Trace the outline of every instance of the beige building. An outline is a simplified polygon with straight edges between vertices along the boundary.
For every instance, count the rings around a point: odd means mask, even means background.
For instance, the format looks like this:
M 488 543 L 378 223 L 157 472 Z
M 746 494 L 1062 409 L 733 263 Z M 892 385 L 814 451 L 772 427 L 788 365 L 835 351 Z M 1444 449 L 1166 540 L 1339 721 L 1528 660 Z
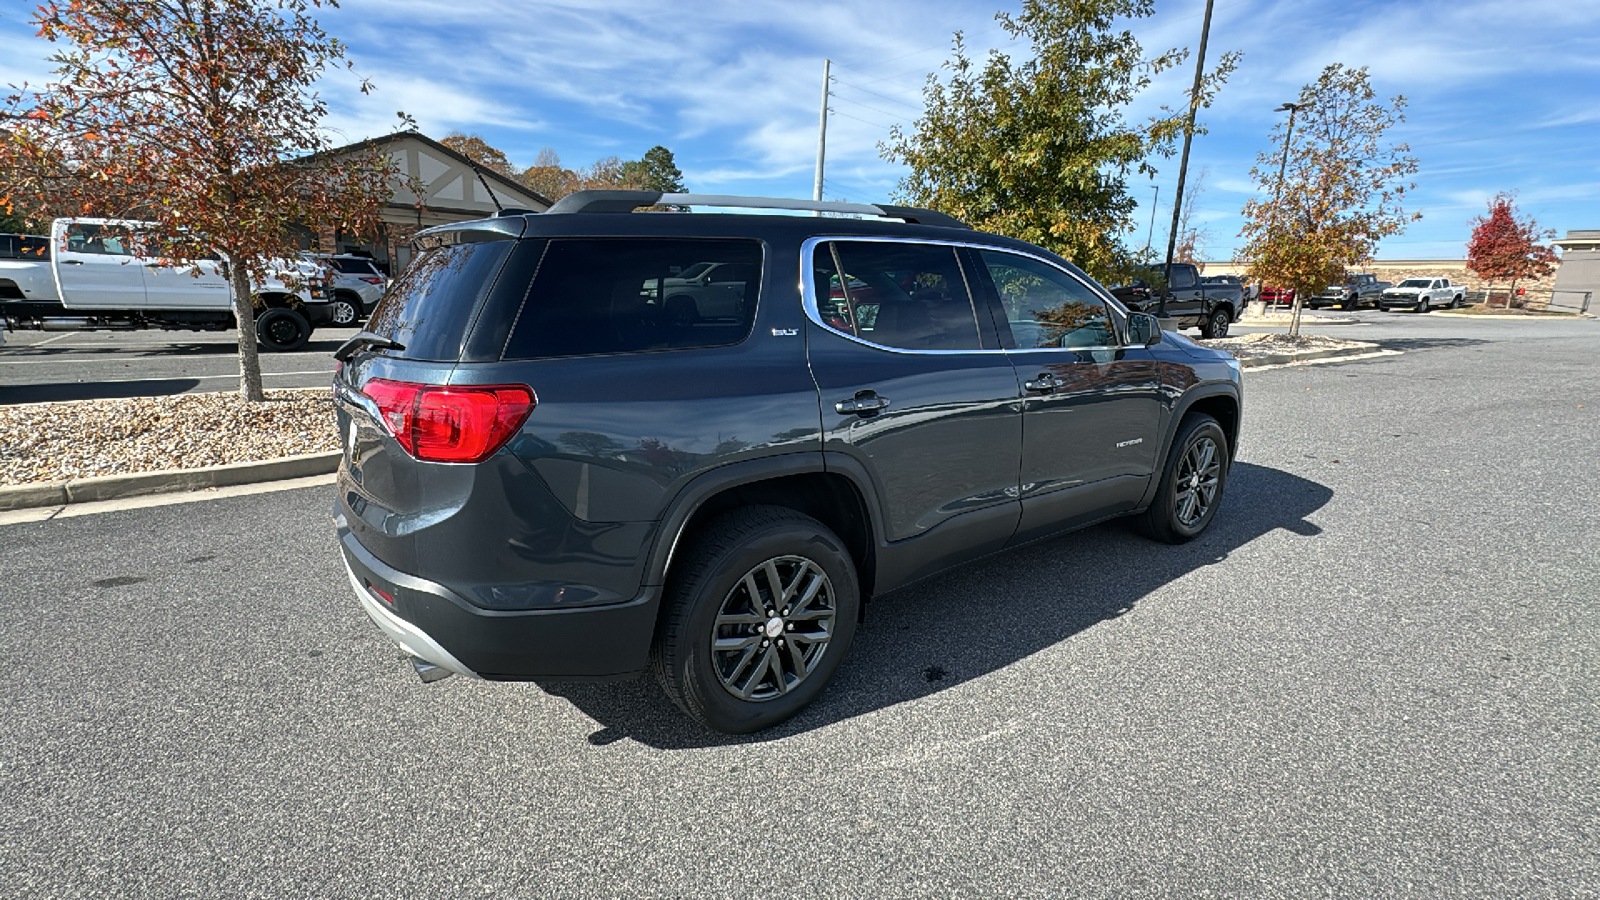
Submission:
M 1562 250 L 1562 262 L 1555 277 L 1553 303 L 1559 305 L 1595 309 L 1594 301 L 1600 298 L 1600 230 L 1569 230 L 1564 238 L 1552 242 Z
M 416 231 L 431 226 L 494 216 L 498 209 L 522 209 L 543 213 L 552 202 L 504 175 L 473 163 L 469 158 L 418 132 L 400 132 L 334 149 L 331 154 L 363 153 L 373 146 L 396 162 L 399 169 L 394 194 L 381 212 L 381 234 L 372 237 L 341 233 L 313 235 L 308 231 L 302 237 L 303 246 L 327 252 L 368 254 L 392 275 L 398 273 L 410 258 L 409 240 Z M 421 186 L 420 195 L 409 190 L 412 183 Z

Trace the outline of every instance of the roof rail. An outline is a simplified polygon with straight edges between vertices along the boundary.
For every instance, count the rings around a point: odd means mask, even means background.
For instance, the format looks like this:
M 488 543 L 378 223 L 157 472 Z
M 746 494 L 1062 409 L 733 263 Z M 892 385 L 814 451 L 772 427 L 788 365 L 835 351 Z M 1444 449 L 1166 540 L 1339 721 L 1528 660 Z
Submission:
M 827 212 L 901 219 L 909 223 L 968 229 L 968 225 L 950 216 L 928 209 L 875 204 L 686 193 L 668 193 L 644 190 L 582 190 L 563 197 L 547 210 L 545 214 L 582 213 L 625 213 L 641 207 L 660 205 L 679 206 L 702 206 Z

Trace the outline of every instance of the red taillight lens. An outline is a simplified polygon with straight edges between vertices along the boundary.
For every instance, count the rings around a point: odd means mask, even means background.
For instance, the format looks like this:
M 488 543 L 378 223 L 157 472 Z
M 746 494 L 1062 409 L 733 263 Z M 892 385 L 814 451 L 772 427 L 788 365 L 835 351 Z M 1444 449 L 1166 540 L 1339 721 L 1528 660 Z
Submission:
M 366 283 L 374 285 L 382 285 L 384 280 L 382 277 L 374 276 L 364 276 L 359 279 Z
M 373 379 L 361 391 L 376 403 L 386 428 L 412 456 L 423 461 L 467 463 L 481 462 L 493 454 L 518 430 L 537 401 L 528 386 L 511 385 L 449 387 Z

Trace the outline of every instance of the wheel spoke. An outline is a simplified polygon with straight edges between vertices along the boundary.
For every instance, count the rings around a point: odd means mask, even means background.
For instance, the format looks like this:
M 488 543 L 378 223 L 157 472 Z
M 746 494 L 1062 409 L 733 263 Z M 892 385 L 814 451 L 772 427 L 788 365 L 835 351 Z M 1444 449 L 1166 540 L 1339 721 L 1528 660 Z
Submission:
M 775 680 L 775 686 L 780 694 L 787 693 L 790 686 L 783 668 L 780 649 L 774 645 L 767 648 L 767 660 L 768 667 Z
M 718 653 L 735 651 L 759 643 L 761 635 L 757 634 L 738 637 L 716 638 L 713 643 L 713 651 Z
M 755 569 L 744 576 L 742 583 L 748 595 L 748 603 L 756 615 L 763 613 L 763 603 L 758 585 L 755 579 Z
M 787 648 L 790 661 L 796 676 L 796 684 L 809 673 L 809 668 L 805 660 L 804 651 L 799 643 L 792 640 L 787 642 Z
M 740 625 L 756 625 L 763 624 L 766 620 L 765 616 L 753 613 L 737 613 L 729 614 L 725 613 L 717 617 L 715 625 L 719 626 Z
M 781 605 L 784 589 L 781 576 L 777 569 L 776 560 L 769 560 L 762 566 L 768 586 L 771 606 L 775 608 Z
M 758 655 L 760 648 L 758 644 L 752 644 L 741 657 L 738 663 L 735 667 L 724 680 L 726 684 L 733 684 L 743 672 L 753 659 Z
M 789 618 L 794 618 L 814 600 L 825 583 L 825 579 L 820 571 L 813 572 L 808 568 L 805 572 L 813 576 L 800 596 L 798 602 L 789 605 L 790 613 Z

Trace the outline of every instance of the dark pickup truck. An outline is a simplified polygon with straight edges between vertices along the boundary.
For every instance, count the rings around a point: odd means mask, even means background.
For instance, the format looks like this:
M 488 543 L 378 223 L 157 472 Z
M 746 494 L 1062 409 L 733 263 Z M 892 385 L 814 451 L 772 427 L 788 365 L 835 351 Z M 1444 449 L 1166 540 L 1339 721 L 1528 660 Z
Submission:
M 1390 282 L 1380 281 L 1372 274 L 1359 273 L 1347 276 L 1345 283 L 1328 286 L 1324 291 L 1307 301 L 1306 306 L 1313 309 L 1325 306 L 1338 306 L 1345 309 L 1354 309 L 1365 303 L 1378 307 L 1384 290 L 1391 286 Z
M 1227 336 L 1230 324 L 1236 320 L 1243 306 L 1241 285 L 1235 284 L 1201 282 L 1197 266 L 1185 263 L 1174 263 L 1171 267 L 1171 280 L 1166 290 L 1165 314 L 1181 327 L 1197 327 L 1203 338 L 1218 338 Z M 1158 313 L 1161 298 L 1164 266 L 1150 266 L 1130 283 L 1113 289 L 1112 294 L 1132 310 L 1153 313 Z

